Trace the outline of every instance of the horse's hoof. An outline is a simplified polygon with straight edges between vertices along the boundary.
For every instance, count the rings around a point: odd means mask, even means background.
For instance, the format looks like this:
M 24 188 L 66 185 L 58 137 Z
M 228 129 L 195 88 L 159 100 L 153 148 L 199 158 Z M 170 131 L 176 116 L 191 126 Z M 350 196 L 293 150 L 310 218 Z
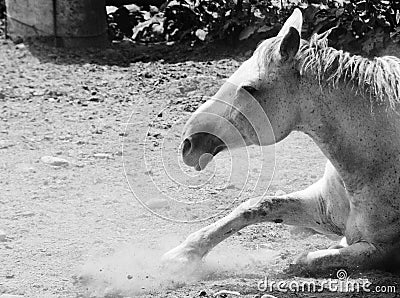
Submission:
M 194 253 L 188 251 L 180 247 L 176 247 L 163 255 L 161 260 L 163 268 L 169 271 L 179 273 L 183 273 L 188 274 L 196 270 L 200 265 L 202 258 Z
M 309 265 L 308 252 L 304 252 L 302 253 L 298 256 L 297 257 L 295 260 L 295 265 L 299 266 L 306 267 Z

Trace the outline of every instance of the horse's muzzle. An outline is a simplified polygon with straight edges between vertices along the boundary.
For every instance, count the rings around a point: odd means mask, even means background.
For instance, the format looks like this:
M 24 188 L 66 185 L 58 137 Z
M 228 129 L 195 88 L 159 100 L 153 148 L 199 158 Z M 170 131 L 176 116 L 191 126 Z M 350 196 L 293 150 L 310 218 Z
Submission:
M 205 133 L 196 133 L 188 137 L 183 141 L 182 148 L 182 154 L 183 160 L 185 164 L 194 168 L 199 171 L 204 169 L 206 165 L 210 162 L 215 155 L 227 148 L 226 144 L 222 140 L 216 136 L 209 133 Z

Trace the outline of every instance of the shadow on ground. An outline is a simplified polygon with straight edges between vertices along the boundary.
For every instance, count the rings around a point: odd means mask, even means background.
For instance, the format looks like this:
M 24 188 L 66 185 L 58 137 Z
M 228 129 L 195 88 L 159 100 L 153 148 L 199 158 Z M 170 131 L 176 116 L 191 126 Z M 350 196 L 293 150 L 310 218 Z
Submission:
M 239 56 L 254 50 L 262 38 L 255 38 L 253 40 L 234 45 L 227 45 L 223 43 L 204 44 L 200 44 L 192 46 L 188 43 L 177 43 L 170 45 L 164 43 L 160 44 L 142 44 L 126 41 L 111 44 L 108 48 L 102 49 L 70 49 L 54 47 L 52 41 L 25 41 L 25 44 L 31 53 L 43 63 L 68 64 L 84 64 L 113 65 L 127 68 L 130 64 L 138 62 L 153 62 L 162 60 L 168 63 L 176 63 L 188 61 L 204 62 Z

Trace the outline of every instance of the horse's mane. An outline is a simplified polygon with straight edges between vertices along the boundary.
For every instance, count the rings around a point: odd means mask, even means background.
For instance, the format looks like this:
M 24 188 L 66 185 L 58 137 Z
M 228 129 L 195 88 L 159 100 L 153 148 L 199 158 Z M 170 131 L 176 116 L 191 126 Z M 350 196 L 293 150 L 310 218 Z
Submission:
M 315 76 L 320 83 L 327 83 L 336 88 L 340 82 L 347 84 L 351 84 L 356 91 L 362 94 L 369 95 L 370 100 L 382 103 L 387 103 L 391 108 L 395 109 L 396 105 L 400 103 L 400 59 L 393 56 L 389 56 L 377 57 L 370 59 L 357 55 L 353 55 L 342 50 L 337 50 L 328 46 L 328 41 L 327 37 L 330 32 L 319 35 L 314 33 L 309 42 L 302 40 L 301 46 L 296 58 L 299 64 L 300 75 L 308 74 Z M 268 42 L 266 41 L 261 44 L 257 50 L 262 57 L 264 66 L 266 66 L 275 60 L 279 54 L 279 46 L 282 38 L 278 37 Z

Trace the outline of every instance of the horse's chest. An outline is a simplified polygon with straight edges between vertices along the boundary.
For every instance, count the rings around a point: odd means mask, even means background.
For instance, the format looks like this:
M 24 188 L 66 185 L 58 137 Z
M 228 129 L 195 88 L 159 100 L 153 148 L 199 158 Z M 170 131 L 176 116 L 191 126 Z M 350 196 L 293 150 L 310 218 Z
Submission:
M 346 232 L 349 238 L 356 241 L 365 240 L 372 243 L 377 242 L 384 242 L 391 241 L 399 235 L 400 235 L 400 193 L 391 189 L 384 191 L 383 190 L 369 187 L 349 196 L 350 210 L 349 217 L 346 228 Z

